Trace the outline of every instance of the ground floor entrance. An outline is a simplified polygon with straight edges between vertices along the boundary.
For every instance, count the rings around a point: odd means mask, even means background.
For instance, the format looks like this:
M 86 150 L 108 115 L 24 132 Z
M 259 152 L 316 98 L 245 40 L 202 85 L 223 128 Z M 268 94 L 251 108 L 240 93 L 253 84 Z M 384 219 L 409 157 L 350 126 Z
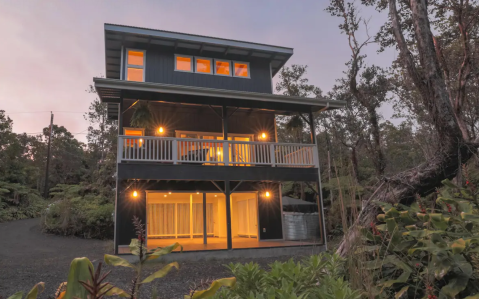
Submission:
M 147 243 L 148 247 L 162 247 L 177 242 L 181 243 L 185 250 L 227 249 L 227 239 L 226 198 L 223 193 L 205 192 L 188 192 L 170 191 L 166 192 L 152 191 L 146 191 L 146 213 Z M 231 223 L 231 229 L 233 244 L 233 248 L 242 248 L 261 247 L 259 238 L 258 217 L 258 192 L 239 192 L 230 195 Z

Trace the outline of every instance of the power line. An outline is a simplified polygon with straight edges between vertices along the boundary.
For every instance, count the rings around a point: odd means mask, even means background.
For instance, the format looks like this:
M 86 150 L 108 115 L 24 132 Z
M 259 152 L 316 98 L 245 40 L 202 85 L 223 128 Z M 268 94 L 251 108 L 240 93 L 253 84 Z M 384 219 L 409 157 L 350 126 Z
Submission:
M 59 113 L 80 113 L 82 114 L 87 113 L 89 112 L 79 111 L 24 111 L 26 112 L 19 111 L 15 111 L 13 112 L 5 112 L 6 115 L 17 114 L 25 114 L 42 113 L 48 113 L 52 112 Z

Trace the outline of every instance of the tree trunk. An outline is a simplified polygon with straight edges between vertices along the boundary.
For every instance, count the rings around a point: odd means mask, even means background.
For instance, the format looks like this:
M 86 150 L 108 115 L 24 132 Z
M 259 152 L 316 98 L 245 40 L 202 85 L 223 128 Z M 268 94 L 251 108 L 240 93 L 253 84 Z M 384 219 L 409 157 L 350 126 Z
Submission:
M 407 202 L 413 201 L 416 194 L 423 196 L 432 192 L 441 185 L 442 180 L 454 178 L 459 167 L 459 154 L 463 162 L 468 160 L 473 154 L 473 150 L 477 150 L 477 144 L 466 144 L 453 111 L 451 103 L 437 58 L 429 23 L 426 0 L 410 0 L 411 10 L 417 48 L 419 55 L 422 72 L 417 70 L 413 57 L 405 41 L 396 7 L 396 0 L 389 0 L 389 9 L 392 29 L 399 49 L 401 63 L 408 73 L 421 95 L 424 105 L 432 117 L 434 125 L 439 137 L 439 147 L 433 157 L 426 162 L 414 168 L 399 174 L 384 182 L 368 201 L 364 209 L 356 221 L 355 225 L 364 226 L 376 221 L 376 216 L 379 208 L 371 200 L 377 200 L 390 203 Z M 356 241 L 359 233 L 358 229 L 350 229 L 339 246 L 338 251 L 343 256 L 347 254 L 352 246 Z
M 355 146 L 351 148 L 351 159 L 353 174 L 354 179 L 355 183 L 358 183 L 359 181 L 358 162 L 357 155 L 357 151 L 356 146 Z M 340 187 L 339 185 L 338 187 Z
M 377 175 L 380 176 L 384 175 L 384 171 L 386 166 L 386 161 L 381 145 L 380 136 L 380 132 L 377 112 L 374 106 L 371 105 L 367 107 L 369 118 L 369 122 L 371 125 L 371 134 L 373 138 L 373 151 L 375 152 L 375 156 L 378 160 L 373 161 L 375 166 Z

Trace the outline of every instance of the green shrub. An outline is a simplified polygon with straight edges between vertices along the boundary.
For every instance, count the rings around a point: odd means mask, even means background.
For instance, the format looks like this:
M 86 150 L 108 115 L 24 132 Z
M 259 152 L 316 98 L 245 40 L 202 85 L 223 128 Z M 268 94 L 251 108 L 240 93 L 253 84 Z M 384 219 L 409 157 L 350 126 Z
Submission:
M 42 227 L 45 231 L 56 234 L 67 235 L 74 235 L 86 238 L 93 238 L 104 239 L 113 237 L 113 217 L 114 205 L 111 200 L 95 193 L 87 193 L 83 187 L 78 185 L 57 185 L 52 191 L 54 202 L 49 205 L 45 210 L 42 217 Z
M 477 189 L 471 182 L 467 181 L 464 188 L 455 185 L 448 180 L 444 180 L 444 189 L 438 192 L 436 201 L 432 205 L 421 199 L 409 206 L 378 203 L 384 212 L 376 217 L 385 224 L 376 225 L 372 224 L 370 228 L 362 228 L 363 234 L 369 241 L 369 246 L 359 249 L 369 252 L 370 261 L 364 262 L 364 268 L 374 270 L 381 291 L 388 299 L 395 295 L 395 298 L 479 298 L 479 193 Z
M 37 191 L 23 185 L 15 183 L 11 183 L 0 181 L 0 222 L 39 217 L 41 215 L 41 211 L 46 207 L 46 202 Z
M 271 298 L 280 299 L 288 299 L 299 298 L 303 299 L 314 298 L 333 298 L 337 299 L 346 298 L 350 299 L 361 298 L 361 294 L 357 291 L 353 291 L 343 277 L 344 267 L 344 260 L 335 254 L 324 253 L 311 256 L 300 262 L 294 262 L 292 259 L 286 262 L 276 262 L 270 265 L 270 270 L 266 271 L 260 268 L 258 264 L 253 263 L 241 264 L 229 264 L 228 267 L 236 278 L 236 284 L 233 288 L 220 290 L 214 298 L 220 298 L 237 299 L 242 298 L 253 299 L 267 299 Z

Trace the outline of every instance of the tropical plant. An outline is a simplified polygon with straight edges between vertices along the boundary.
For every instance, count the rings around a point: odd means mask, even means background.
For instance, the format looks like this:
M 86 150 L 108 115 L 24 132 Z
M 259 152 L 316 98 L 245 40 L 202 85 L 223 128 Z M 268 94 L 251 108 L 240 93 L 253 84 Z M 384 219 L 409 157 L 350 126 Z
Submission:
M 301 262 L 296 262 L 292 259 L 284 263 L 277 261 L 270 265 L 270 271 L 262 270 L 259 265 L 254 263 L 240 264 L 234 264 L 232 263 L 227 266 L 236 278 L 237 282 L 235 286 L 231 288 L 226 288 L 217 293 L 214 298 L 237 298 L 260 299 L 273 298 L 282 299 L 303 298 L 301 299 L 314 298 L 346 298 L 350 299 L 361 298 L 360 292 L 352 290 L 344 279 L 344 260 L 335 254 L 323 253 L 317 255 L 313 255 L 305 259 Z
M 434 205 L 427 207 L 425 199 L 420 198 L 410 206 L 400 204 L 394 205 L 378 202 L 384 213 L 376 217 L 382 224 L 376 226 L 373 222 L 370 228 L 362 228 L 363 235 L 370 241 L 368 245 L 357 250 L 369 252 L 370 260 L 363 263 L 365 268 L 375 270 L 375 274 L 379 280 L 379 287 L 393 294 L 397 298 L 466 298 L 479 298 L 479 191 L 468 179 L 465 187 L 460 187 L 447 180 L 443 180 L 444 187 L 436 194 L 437 198 Z
M 144 128 L 148 128 L 152 125 L 153 121 L 153 117 L 150 106 L 149 102 L 145 101 L 140 101 L 133 106 L 134 111 L 130 121 L 130 125 L 133 127 Z

